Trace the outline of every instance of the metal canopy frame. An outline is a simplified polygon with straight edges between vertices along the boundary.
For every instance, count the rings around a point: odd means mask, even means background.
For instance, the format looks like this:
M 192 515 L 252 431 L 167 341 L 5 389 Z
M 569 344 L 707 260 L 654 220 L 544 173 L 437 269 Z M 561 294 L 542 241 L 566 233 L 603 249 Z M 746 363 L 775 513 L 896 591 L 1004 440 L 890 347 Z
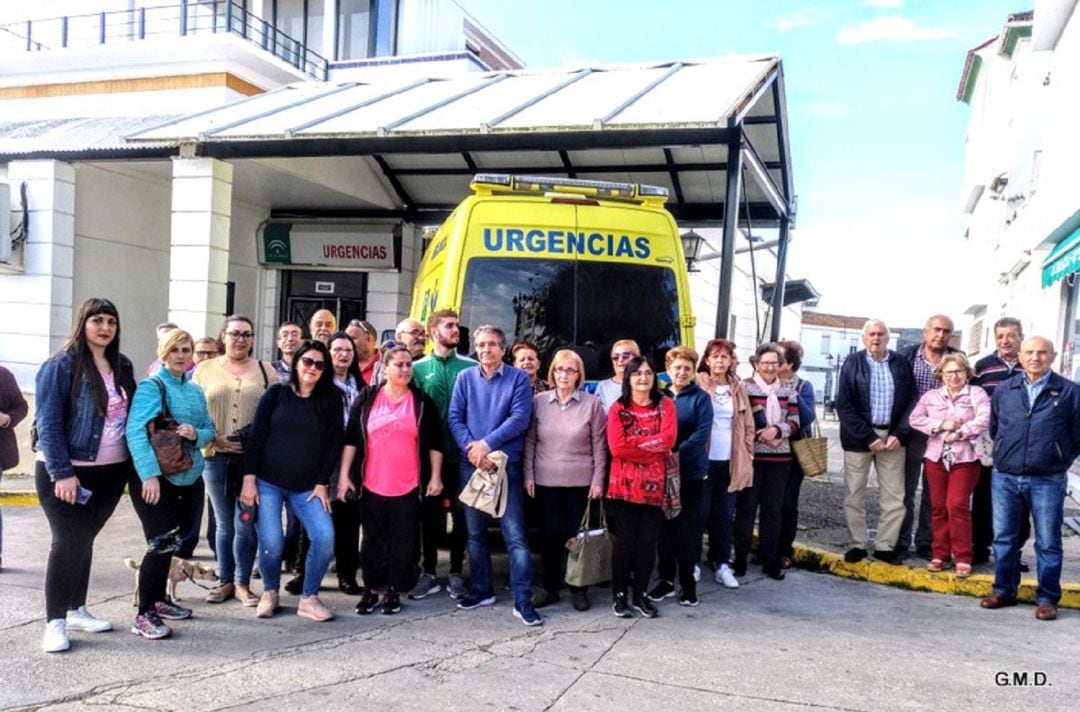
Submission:
M 559 175 L 666 183 L 672 187 L 668 207 L 678 223 L 688 226 L 722 226 L 722 255 L 715 335 L 728 337 L 736 242 L 739 226 L 779 230 L 771 335 L 778 338 L 788 240 L 795 213 L 782 64 L 776 55 L 622 67 L 603 67 L 546 72 L 409 80 L 383 87 L 350 81 L 335 87 L 312 83 L 282 89 L 127 132 L 122 150 L 63 152 L 66 160 L 136 159 L 162 156 L 162 141 L 176 154 L 227 160 L 355 156 L 369 159 L 397 204 L 394 209 L 304 208 L 282 204 L 273 210 L 273 217 L 391 217 L 422 224 L 439 223 L 452 211 L 461 195 L 450 196 L 444 180 L 458 178 L 464 183 L 476 172 Z M 573 97 L 593 97 L 590 81 L 609 81 L 611 101 L 589 120 Z M 710 119 L 691 102 L 713 89 L 702 105 L 722 113 Z

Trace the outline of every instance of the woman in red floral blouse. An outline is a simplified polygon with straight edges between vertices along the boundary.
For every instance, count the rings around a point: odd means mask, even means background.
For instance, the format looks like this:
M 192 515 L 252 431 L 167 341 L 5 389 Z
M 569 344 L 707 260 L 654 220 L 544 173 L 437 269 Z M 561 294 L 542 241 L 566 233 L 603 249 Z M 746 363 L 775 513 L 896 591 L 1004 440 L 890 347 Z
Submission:
M 657 617 L 658 611 L 646 595 L 653 568 L 657 541 L 663 518 L 661 507 L 665 477 L 665 460 L 675 445 L 677 429 L 677 413 L 672 399 L 660 395 L 653 367 L 645 357 L 636 356 L 626 367 L 622 386 L 623 394 L 608 412 L 607 438 L 612 457 L 611 474 L 607 494 L 615 537 L 613 557 L 613 612 L 618 617 L 633 617 L 631 607 L 645 617 Z M 633 595 L 629 601 L 626 592 L 631 570 L 634 574 Z

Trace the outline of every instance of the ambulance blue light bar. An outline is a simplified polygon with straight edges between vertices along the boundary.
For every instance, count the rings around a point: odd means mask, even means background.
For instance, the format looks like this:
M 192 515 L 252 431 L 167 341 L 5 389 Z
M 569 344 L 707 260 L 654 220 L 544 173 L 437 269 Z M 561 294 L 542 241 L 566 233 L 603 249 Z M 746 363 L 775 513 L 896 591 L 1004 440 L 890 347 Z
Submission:
M 507 190 L 514 192 L 541 194 L 554 193 L 567 193 L 622 200 L 646 199 L 659 199 L 663 203 L 669 196 L 668 188 L 660 186 L 609 181 L 601 181 L 554 177 L 528 176 L 516 176 L 505 174 L 477 174 L 472 181 L 472 188 L 482 187 Z

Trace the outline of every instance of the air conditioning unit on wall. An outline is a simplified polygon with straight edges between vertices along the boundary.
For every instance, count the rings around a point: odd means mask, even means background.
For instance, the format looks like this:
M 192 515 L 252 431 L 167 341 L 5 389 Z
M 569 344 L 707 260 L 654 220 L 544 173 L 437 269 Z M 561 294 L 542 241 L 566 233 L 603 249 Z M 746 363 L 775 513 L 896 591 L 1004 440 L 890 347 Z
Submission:
M 12 249 L 11 226 L 11 206 L 10 197 L 11 193 L 10 186 L 6 183 L 0 182 L 0 262 L 8 262 L 11 258 Z

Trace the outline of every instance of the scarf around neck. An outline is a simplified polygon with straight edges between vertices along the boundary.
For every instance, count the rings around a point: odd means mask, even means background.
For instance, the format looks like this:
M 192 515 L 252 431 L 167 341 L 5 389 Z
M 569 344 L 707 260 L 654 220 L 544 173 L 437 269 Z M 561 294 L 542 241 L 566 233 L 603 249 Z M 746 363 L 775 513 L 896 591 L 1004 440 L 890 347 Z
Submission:
M 778 398 L 778 393 L 782 383 L 778 377 L 772 384 L 766 383 L 756 371 L 753 375 L 753 379 L 756 384 L 767 396 L 765 411 L 766 423 L 771 426 L 779 424 L 783 418 L 783 412 L 780 406 Z

